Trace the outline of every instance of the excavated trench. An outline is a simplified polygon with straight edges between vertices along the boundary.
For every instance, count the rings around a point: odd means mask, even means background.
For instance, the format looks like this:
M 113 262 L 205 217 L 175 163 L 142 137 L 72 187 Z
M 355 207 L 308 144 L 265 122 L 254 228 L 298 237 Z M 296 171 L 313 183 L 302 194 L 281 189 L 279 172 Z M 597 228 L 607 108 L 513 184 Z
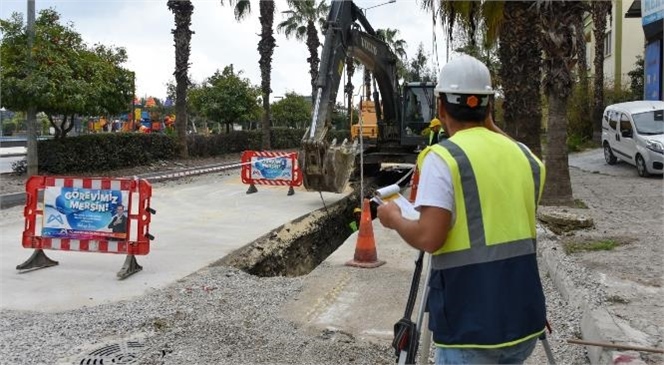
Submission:
M 221 259 L 213 265 L 224 265 L 238 268 L 253 275 L 264 277 L 279 276 L 286 276 L 291 277 L 305 275 L 313 270 L 346 241 L 349 236 L 353 233 L 349 225 L 353 218 L 353 211 L 359 204 L 359 183 L 348 196 L 334 203 L 305 215 L 279 227 Z M 364 180 L 368 187 L 364 190 L 370 192 L 377 186 L 394 185 L 408 170 L 396 170 L 380 173 L 375 177 Z M 371 216 L 375 216 L 374 210 Z

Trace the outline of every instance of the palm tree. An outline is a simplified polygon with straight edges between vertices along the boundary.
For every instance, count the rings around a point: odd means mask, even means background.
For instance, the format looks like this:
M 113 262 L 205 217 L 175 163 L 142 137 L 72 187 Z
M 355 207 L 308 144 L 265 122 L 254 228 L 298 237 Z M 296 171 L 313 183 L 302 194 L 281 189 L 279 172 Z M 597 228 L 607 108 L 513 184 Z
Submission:
M 346 56 L 346 64 L 347 82 L 344 88 L 344 92 L 346 93 L 347 101 L 347 113 L 349 120 L 349 126 L 352 126 L 353 94 L 354 90 L 354 86 L 352 82 L 352 78 L 357 67 L 361 65 L 359 61 L 355 59 L 351 56 Z
M 316 22 L 322 28 L 326 20 L 326 16 L 329 11 L 329 6 L 323 0 L 316 4 L 316 0 L 288 0 L 291 11 L 287 12 L 289 15 L 287 19 L 277 25 L 277 30 L 284 33 L 288 39 L 293 35 L 297 40 L 302 41 L 306 39 L 306 44 L 309 51 L 309 57 L 307 60 L 310 66 L 311 83 L 312 91 L 312 103 L 315 98 L 316 87 L 315 85 L 320 61 L 318 53 L 318 49 L 321 44 L 319 40 Z
M 505 131 L 517 140 L 524 143 L 537 155 L 541 157 L 542 153 L 540 136 L 542 115 L 542 108 L 540 94 L 541 66 L 541 46 L 536 35 L 540 33 L 540 28 L 538 22 L 532 20 L 537 18 L 537 11 L 532 1 L 504 1 L 502 25 L 499 31 L 499 57 L 501 65 L 499 72 L 504 98 L 503 107 Z
M 270 121 L 271 117 L 270 112 L 271 76 L 271 72 L 272 56 L 274 52 L 275 44 L 275 40 L 273 34 L 273 27 L 275 7 L 274 0 L 259 0 L 259 7 L 261 30 L 260 39 L 258 43 L 258 50 L 260 55 L 259 64 L 261 72 L 261 87 L 263 107 L 262 126 L 262 150 L 268 150 L 271 148 L 270 137 Z M 251 12 L 251 4 L 250 0 L 239 0 L 236 2 L 233 0 L 229 0 L 230 4 L 235 4 L 234 11 L 236 20 L 240 21 L 247 17 Z M 224 5 L 224 0 L 221 0 L 221 5 Z
M 567 144 L 567 102 L 572 91 L 574 82 L 572 74 L 576 61 L 576 40 L 577 24 L 574 20 L 583 10 L 581 1 L 567 1 L 553 0 L 540 3 L 540 17 L 542 28 L 541 41 L 545 56 L 543 62 L 544 75 L 543 84 L 548 103 L 547 153 L 545 162 L 547 171 L 546 178 L 546 188 L 543 194 L 541 204 L 546 205 L 573 205 L 573 198 L 569 170 Z
M 169 9 L 173 12 L 175 20 L 175 28 L 172 32 L 174 36 L 175 48 L 175 63 L 176 65 L 174 74 L 176 81 L 176 128 L 180 150 L 180 155 L 183 159 L 188 157 L 188 152 L 186 131 L 187 125 L 187 90 L 189 86 L 188 71 L 189 67 L 190 45 L 191 36 L 193 33 L 190 28 L 191 22 L 191 17 L 194 7 L 190 0 L 168 0 L 167 5 Z
M 538 40 L 533 34 L 539 34 L 539 25 L 533 20 L 538 15 L 532 1 L 486 1 L 482 2 L 466 1 L 439 1 L 440 8 L 436 10 L 447 33 L 447 44 L 453 43 L 454 28 L 457 23 L 466 34 L 470 43 L 467 48 L 476 49 L 476 32 L 478 28 L 483 29 L 483 46 L 488 49 L 494 48 L 494 42 L 499 41 L 499 52 L 500 68 L 498 73 L 505 99 L 503 103 L 505 131 L 516 139 L 523 142 L 538 156 L 542 156 L 540 136 L 542 110 L 540 96 L 540 85 L 541 73 L 540 69 L 541 51 Z M 434 0 L 422 0 L 422 8 L 430 10 L 434 9 Z
M 587 67 L 588 63 L 586 56 L 586 40 L 584 20 L 584 14 L 591 9 L 587 2 L 582 3 L 583 11 L 578 13 L 575 19 L 577 52 L 577 77 L 579 81 L 579 93 L 580 95 L 578 107 L 580 108 L 579 114 L 587 117 L 588 123 L 584 123 L 582 131 L 582 136 L 592 141 L 593 127 L 589 98 L 586 97 L 589 93 L 588 71 Z
M 403 77 L 405 73 L 405 61 L 407 57 L 406 51 L 407 45 L 406 41 L 400 38 L 396 38 L 399 36 L 399 30 L 395 29 L 387 28 L 385 29 L 377 29 L 376 33 L 379 38 L 388 45 L 388 46 L 397 57 L 398 59 L 397 70 L 400 77 Z
M 594 66 L 594 82 L 593 111 L 592 115 L 593 123 L 593 139 L 599 143 L 601 138 L 601 124 L 604 107 L 604 71 L 603 67 L 604 63 L 604 43 L 606 34 L 607 16 L 611 14 L 612 3 L 608 1 L 592 1 L 591 10 L 593 25 L 593 33 L 595 40 L 594 58 L 593 62 Z

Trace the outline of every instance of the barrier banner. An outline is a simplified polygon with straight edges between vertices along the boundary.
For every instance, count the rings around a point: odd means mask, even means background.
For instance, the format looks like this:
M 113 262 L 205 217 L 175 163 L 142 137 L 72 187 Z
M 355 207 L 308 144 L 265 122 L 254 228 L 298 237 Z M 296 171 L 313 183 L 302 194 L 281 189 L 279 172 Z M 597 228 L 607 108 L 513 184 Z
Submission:
M 125 254 L 126 258 L 121 270 L 116 275 L 122 280 L 143 269 L 136 261 L 135 255 L 147 255 L 150 250 L 150 241 L 154 238 L 149 232 L 151 217 L 156 211 L 150 207 L 152 188 L 147 180 L 126 178 L 95 178 L 32 176 L 26 182 L 26 202 L 24 210 L 25 223 L 22 239 L 22 247 L 34 250 L 32 256 L 23 263 L 16 266 L 17 270 L 31 270 L 58 265 L 58 261 L 50 260 L 43 250 L 50 250 Z M 44 198 L 39 205 L 41 193 Z
M 297 160 L 297 152 L 248 151 L 244 151 L 242 155 L 242 166 L 241 177 L 243 183 L 252 185 L 257 184 L 266 185 L 299 186 L 303 183 Z
M 107 239 L 123 241 L 127 239 L 127 228 L 128 222 L 127 213 L 128 191 L 116 190 L 92 189 L 53 186 L 44 188 L 44 205 L 45 209 L 42 226 L 42 237 L 80 239 Z

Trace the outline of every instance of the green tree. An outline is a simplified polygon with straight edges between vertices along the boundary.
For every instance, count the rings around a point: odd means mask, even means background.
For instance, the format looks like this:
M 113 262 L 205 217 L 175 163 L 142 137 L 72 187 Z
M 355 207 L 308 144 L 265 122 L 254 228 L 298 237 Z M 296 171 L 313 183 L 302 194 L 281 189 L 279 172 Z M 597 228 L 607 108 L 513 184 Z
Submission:
M 630 89 L 632 93 L 634 100 L 639 100 L 644 98 L 644 77 L 645 73 L 644 66 L 644 60 L 642 56 L 637 56 L 637 60 L 634 69 L 628 72 L 628 76 L 630 77 Z
M 323 1 L 316 3 L 316 0 L 288 0 L 288 4 L 291 10 L 288 13 L 287 19 L 277 25 L 277 30 L 284 33 L 288 39 L 293 36 L 300 41 L 305 41 L 309 52 L 309 57 L 306 59 L 310 66 L 310 70 L 312 93 L 312 103 L 316 96 L 316 81 L 320 60 L 318 53 L 318 49 L 321 44 L 318 35 L 318 29 L 315 24 L 322 28 L 326 20 L 326 16 L 329 11 L 329 6 Z
M 331 117 L 331 123 L 336 130 L 350 130 L 351 124 L 355 124 L 359 123 L 359 109 L 356 107 L 349 108 L 345 108 L 343 104 L 335 104 Z M 349 123 L 350 118 L 349 113 L 353 114 L 352 115 L 352 119 Z M 348 110 L 352 110 L 349 112 Z
M 272 104 L 272 109 L 273 125 L 276 126 L 286 127 L 300 129 L 304 129 L 311 120 L 312 116 L 311 104 L 303 96 L 292 93 L 286 93 L 284 98 Z
M 573 205 L 573 197 L 569 172 L 567 142 L 567 103 L 575 82 L 572 72 L 576 63 L 576 31 L 577 33 L 575 18 L 584 10 L 580 1 L 555 1 L 551 0 L 540 4 L 540 17 L 542 28 L 542 34 L 541 41 L 545 56 L 543 62 L 544 75 L 543 84 L 548 104 L 547 147 L 545 163 L 547 172 L 546 177 L 546 185 L 541 202 L 545 205 Z
M 120 66 L 128 61 L 126 49 L 119 47 L 110 47 L 100 44 L 96 44 L 91 51 L 93 52 L 92 61 L 84 72 L 94 76 L 94 81 L 90 84 L 92 87 L 89 91 L 89 96 L 87 99 L 87 114 L 102 114 L 115 115 L 126 111 L 129 104 L 133 97 L 133 89 L 132 85 L 135 73 Z
M 225 124 L 227 133 L 231 127 L 235 123 L 246 123 L 252 121 L 256 116 L 260 108 L 258 104 L 259 92 L 258 88 L 251 85 L 250 80 L 242 77 L 242 71 L 235 72 L 233 65 L 225 67 L 221 74 L 218 70 L 210 77 L 204 81 L 200 87 L 193 88 L 190 92 L 190 98 L 193 109 L 199 111 L 202 116 L 209 120 L 220 123 Z
M 2 106 L 12 110 L 26 110 L 31 102 L 39 110 L 45 113 L 56 132 L 55 138 L 63 138 L 73 127 L 73 120 L 76 114 L 114 114 L 125 110 L 131 98 L 129 90 L 131 72 L 119 66 L 126 61 L 126 53 L 123 48 L 106 47 L 98 44 L 89 49 L 71 23 L 63 24 L 58 13 L 52 9 L 41 10 L 35 22 L 35 37 L 33 53 L 34 70 L 29 74 L 26 54 L 27 40 L 21 14 L 15 13 L 7 20 L 0 20 L 0 27 L 4 35 L 0 49 L 2 56 L 0 63 L 0 88 Z
M 261 87 L 263 108 L 262 125 L 262 150 L 268 150 L 271 148 L 270 135 L 270 123 L 271 118 L 270 109 L 271 79 L 271 67 L 273 54 L 276 43 L 273 34 L 273 27 L 275 7 L 274 0 L 261 0 L 259 4 L 261 31 L 258 46 L 259 56 L 260 54 L 259 64 L 261 72 Z M 250 0 L 238 0 L 235 4 L 234 11 L 235 17 L 239 21 L 247 17 L 251 11 L 251 4 Z M 232 5 L 235 0 L 228 0 Z M 224 0 L 221 0 L 221 4 L 224 5 Z
M 429 56 L 425 53 L 423 44 L 421 42 L 418 46 L 416 53 L 413 58 L 409 60 L 406 71 L 406 81 L 415 82 L 436 82 L 437 78 L 435 71 L 429 66 Z
M 194 10 L 194 6 L 190 0 L 168 0 L 167 5 L 169 9 L 174 15 L 175 27 L 172 31 L 174 36 L 175 50 L 175 69 L 174 74 L 176 82 L 176 98 L 175 102 L 176 114 L 176 121 L 175 125 L 178 137 L 178 142 L 180 151 L 180 155 L 183 159 L 188 157 L 187 139 L 186 133 L 187 127 L 187 91 L 190 84 L 188 75 L 191 37 L 194 32 L 190 29 L 191 23 L 191 16 Z

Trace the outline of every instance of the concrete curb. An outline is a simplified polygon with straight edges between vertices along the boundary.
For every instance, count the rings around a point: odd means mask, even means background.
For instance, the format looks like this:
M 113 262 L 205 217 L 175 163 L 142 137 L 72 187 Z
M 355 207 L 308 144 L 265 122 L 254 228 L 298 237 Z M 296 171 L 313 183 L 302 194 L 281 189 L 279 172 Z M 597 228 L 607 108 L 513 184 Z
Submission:
M 549 245 L 537 245 L 541 261 L 559 293 L 574 307 L 582 313 L 582 319 L 580 325 L 582 337 L 585 339 L 602 342 L 618 342 L 622 343 L 633 342 L 638 338 L 643 338 L 641 332 L 632 328 L 624 321 L 611 315 L 604 307 L 594 307 L 585 300 L 586 296 L 584 290 L 576 286 L 571 278 L 566 273 L 562 263 L 562 249 L 557 249 Z M 614 349 L 592 346 L 585 346 L 591 364 L 608 364 L 627 363 L 636 365 L 645 363 L 638 352 L 632 351 L 618 351 Z M 648 345 L 646 341 L 638 345 Z

